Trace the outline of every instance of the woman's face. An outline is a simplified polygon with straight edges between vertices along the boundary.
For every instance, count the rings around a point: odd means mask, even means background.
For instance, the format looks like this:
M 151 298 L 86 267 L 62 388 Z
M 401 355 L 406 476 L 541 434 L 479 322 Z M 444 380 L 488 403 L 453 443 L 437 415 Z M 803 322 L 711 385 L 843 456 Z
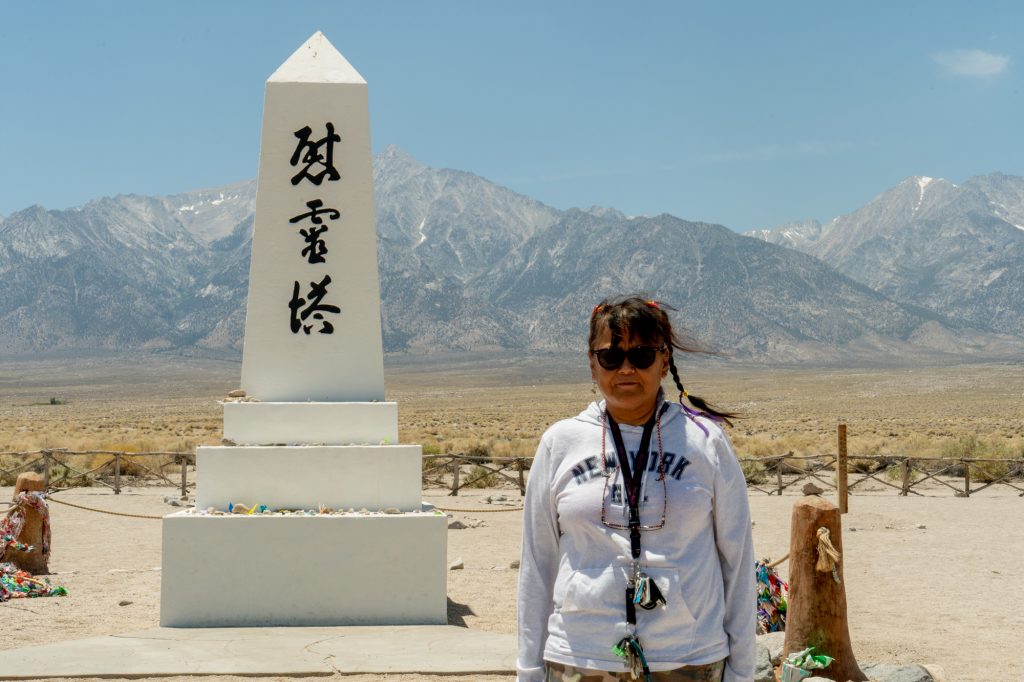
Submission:
M 666 350 L 659 350 L 653 363 L 645 369 L 636 368 L 627 357 L 617 369 L 608 370 L 602 367 L 594 353 L 590 353 L 590 365 L 593 378 L 606 401 L 608 411 L 616 421 L 632 424 L 641 424 L 648 418 L 655 408 L 659 387 L 668 370 L 668 355 Z M 592 351 L 611 348 L 612 333 L 606 326 L 596 338 Z M 638 347 L 660 346 L 661 344 L 641 341 L 635 338 L 622 338 L 618 346 L 623 351 Z

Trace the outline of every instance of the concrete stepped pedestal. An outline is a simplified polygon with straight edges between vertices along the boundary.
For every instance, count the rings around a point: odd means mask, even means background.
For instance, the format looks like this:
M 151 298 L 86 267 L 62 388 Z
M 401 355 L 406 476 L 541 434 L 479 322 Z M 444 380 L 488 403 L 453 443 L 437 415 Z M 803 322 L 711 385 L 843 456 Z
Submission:
M 160 625 L 166 627 L 297 626 L 400 624 L 443 624 L 447 622 L 446 578 L 446 549 L 447 517 L 427 507 L 421 511 L 399 514 L 296 516 L 206 516 L 186 511 L 165 517 L 163 523 Z

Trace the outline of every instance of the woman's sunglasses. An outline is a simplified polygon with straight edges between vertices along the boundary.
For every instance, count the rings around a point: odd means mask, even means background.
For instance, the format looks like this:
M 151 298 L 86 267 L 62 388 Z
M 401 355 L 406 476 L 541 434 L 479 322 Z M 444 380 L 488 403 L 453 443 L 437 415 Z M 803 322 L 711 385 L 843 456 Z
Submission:
M 621 367 L 627 357 L 633 367 L 641 370 L 649 368 L 656 360 L 658 352 L 664 350 L 664 347 L 644 346 L 639 346 L 625 350 L 616 347 L 590 351 L 596 356 L 600 366 L 606 370 L 615 370 Z

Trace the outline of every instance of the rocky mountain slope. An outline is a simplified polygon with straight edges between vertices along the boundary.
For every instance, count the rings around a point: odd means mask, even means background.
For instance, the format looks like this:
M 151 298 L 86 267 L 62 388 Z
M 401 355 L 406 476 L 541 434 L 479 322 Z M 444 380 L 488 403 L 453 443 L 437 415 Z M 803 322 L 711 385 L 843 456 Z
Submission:
M 959 186 L 942 179 L 912 177 L 876 197 L 864 207 L 822 226 L 816 237 L 810 230 L 793 240 L 791 224 L 749 234 L 770 242 L 790 246 L 814 256 L 848 276 L 893 299 L 918 305 L 989 331 L 1024 336 L 1024 178 L 997 174 L 972 178 Z
M 33 350 L 76 348 L 156 348 L 197 344 L 244 299 L 255 183 L 166 197 L 123 196 L 106 198 L 66 211 L 48 211 L 38 205 L 8 216 L 0 225 L 0 348 L 13 352 Z M 238 272 L 246 273 L 240 282 Z
M 385 349 L 421 352 L 507 348 L 560 351 L 583 349 L 587 314 L 600 297 L 621 292 L 648 292 L 676 305 L 687 328 L 706 344 L 737 356 L 780 361 L 836 361 L 916 354 L 1007 356 L 1021 348 L 1020 309 L 1007 299 L 1022 270 L 973 274 L 973 260 L 958 278 L 968 298 L 1002 290 L 1004 315 L 979 316 L 906 284 L 908 265 L 895 258 L 883 265 L 879 254 L 905 232 L 928 229 L 935 263 L 958 259 L 977 231 L 996 234 L 1024 223 L 1024 194 L 1016 177 L 990 176 L 958 187 L 907 182 L 848 217 L 824 226 L 809 221 L 750 238 L 718 225 L 689 222 L 675 217 L 629 218 L 612 209 L 559 211 L 467 172 L 426 167 L 394 147 L 374 159 Z M 58 349 L 188 348 L 240 349 L 244 322 L 255 181 L 166 197 L 118 196 L 61 212 L 32 207 L 0 220 L 0 355 Z M 986 265 L 998 262 L 987 245 L 1014 244 L 1011 236 L 985 242 Z M 770 241 L 808 251 L 813 257 Z

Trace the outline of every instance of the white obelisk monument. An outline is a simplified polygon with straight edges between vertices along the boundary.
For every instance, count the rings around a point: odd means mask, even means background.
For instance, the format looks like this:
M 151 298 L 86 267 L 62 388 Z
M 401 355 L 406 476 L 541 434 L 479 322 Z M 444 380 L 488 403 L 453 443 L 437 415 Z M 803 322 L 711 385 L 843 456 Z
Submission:
M 315 34 L 267 80 L 241 383 L 251 400 L 224 403 L 224 436 L 235 445 L 198 448 L 196 509 L 164 517 L 160 625 L 187 626 L 391 624 L 446 624 L 446 517 L 421 503 L 421 447 L 397 444 L 397 404 L 384 402 L 383 360 L 366 82 L 321 33 Z M 228 514 L 228 509 L 241 504 L 256 513 Z

